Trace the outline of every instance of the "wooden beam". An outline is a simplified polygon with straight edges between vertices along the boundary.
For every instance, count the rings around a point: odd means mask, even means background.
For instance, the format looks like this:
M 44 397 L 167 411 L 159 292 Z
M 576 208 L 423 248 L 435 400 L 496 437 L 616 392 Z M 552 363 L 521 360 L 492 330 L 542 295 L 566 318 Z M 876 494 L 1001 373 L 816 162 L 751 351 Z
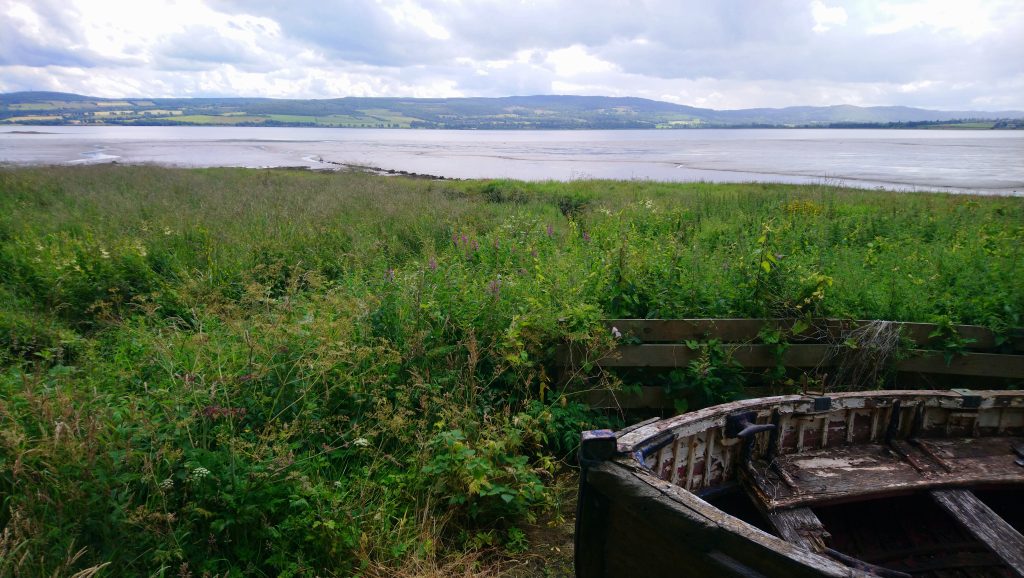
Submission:
M 825 540 L 831 536 L 809 506 L 787 509 L 781 509 L 768 512 L 767 517 L 780 536 L 788 542 L 802 547 L 812 552 L 823 552 L 826 548 Z
M 594 363 L 603 367 L 681 367 L 700 357 L 701 352 L 690 348 L 685 345 L 671 344 L 652 344 L 650 345 L 633 345 L 621 346 L 604 358 L 598 360 Z M 775 345 L 722 345 L 723 349 L 732 355 L 737 362 L 746 367 L 764 368 L 777 366 L 778 361 L 775 357 Z M 827 358 L 832 346 L 817 344 L 794 344 L 787 348 L 782 359 L 783 365 L 790 367 L 817 367 Z
M 1024 355 L 977 353 L 970 353 L 954 356 L 948 364 L 942 355 L 936 352 L 916 350 L 911 353 L 913 357 L 899 361 L 896 366 L 897 371 L 920 373 L 931 373 L 993 377 L 1024 378 Z
M 909 358 L 897 362 L 896 371 L 911 373 L 923 373 L 1024 379 L 1024 355 L 977 353 L 967 353 L 955 356 L 948 362 L 938 351 L 912 350 Z M 590 361 L 601 367 L 671 368 L 684 366 L 700 357 L 701 352 L 679 344 L 623 345 L 602 358 Z M 836 366 L 842 360 L 842 348 L 823 344 L 790 344 L 781 357 L 781 364 L 786 367 L 797 368 L 822 368 Z M 770 368 L 779 364 L 774 345 L 721 345 L 741 365 L 748 368 Z M 574 359 L 582 359 L 583 355 L 574 355 L 570 348 L 562 347 L 557 355 L 559 365 L 572 366 Z
M 1004 520 L 974 495 L 971 491 L 963 489 L 947 489 L 945 490 L 932 490 L 930 494 L 934 500 L 962 526 L 990 549 L 1020 577 L 1024 578 L 1024 536 Z
M 603 321 L 608 328 L 614 327 L 624 335 L 634 337 L 646 342 L 679 342 L 687 340 L 705 340 L 711 338 L 727 342 L 739 343 L 755 341 L 763 328 L 790 331 L 798 320 L 790 318 L 761 318 L 757 319 L 610 319 Z M 871 324 L 870 320 L 813 319 L 809 328 L 794 336 L 795 340 L 825 338 L 832 341 L 844 339 L 851 330 Z M 986 327 L 974 325 L 954 325 L 953 329 L 962 340 L 974 340 L 964 345 L 965 349 L 984 350 L 996 348 L 997 335 Z M 939 329 L 937 324 L 902 322 L 892 322 L 901 329 L 902 335 L 920 347 L 927 347 L 932 341 L 931 334 Z M 1007 337 L 1012 349 L 1024 353 L 1024 330 L 1016 329 Z
M 638 392 L 630 392 L 622 391 L 612 392 L 608 390 L 592 390 L 581 396 L 584 402 L 594 408 L 617 409 L 637 409 L 641 408 L 664 409 L 675 409 L 674 401 L 667 393 L 663 387 L 649 386 L 641 386 Z M 745 387 L 742 395 L 746 398 L 755 398 L 779 395 L 783 389 L 761 386 L 759 387 Z

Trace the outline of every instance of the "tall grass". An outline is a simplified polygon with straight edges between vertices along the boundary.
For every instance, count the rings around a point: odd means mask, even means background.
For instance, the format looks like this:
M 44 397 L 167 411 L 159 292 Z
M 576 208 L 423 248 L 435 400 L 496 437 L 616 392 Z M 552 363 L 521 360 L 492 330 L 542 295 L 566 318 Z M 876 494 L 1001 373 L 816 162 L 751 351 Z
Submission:
M 598 349 L 609 341 L 597 320 L 606 317 L 713 317 L 810 315 L 984 324 L 1000 332 L 1019 324 L 1024 305 L 1024 203 L 1019 199 L 857 191 L 825 186 L 681 184 L 614 182 L 423 181 L 344 173 L 100 166 L 0 170 L 0 527 L 0 575 L 33 576 L 97 570 L 101 575 L 325 575 L 475 572 L 499 553 L 512 558 L 529 544 L 523 525 L 544 516 L 558 520 L 560 487 L 579 430 L 608 423 L 557 386 L 552 359 L 555 346 L 570 340 Z

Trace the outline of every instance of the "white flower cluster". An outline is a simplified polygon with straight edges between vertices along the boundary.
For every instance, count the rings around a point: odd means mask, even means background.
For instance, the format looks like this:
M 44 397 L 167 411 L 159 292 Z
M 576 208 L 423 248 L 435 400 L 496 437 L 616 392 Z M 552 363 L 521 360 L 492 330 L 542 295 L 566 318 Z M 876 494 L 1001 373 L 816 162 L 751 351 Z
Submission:
M 204 478 L 210 475 L 210 471 L 203 467 L 195 467 L 189 476 L 189 481 L 196 483 L 200 482 Z
M 171 490 L 174 486 L 174 480 L 170 477 L 163 480 L 160 484 L 160 488 L 165 491 Z

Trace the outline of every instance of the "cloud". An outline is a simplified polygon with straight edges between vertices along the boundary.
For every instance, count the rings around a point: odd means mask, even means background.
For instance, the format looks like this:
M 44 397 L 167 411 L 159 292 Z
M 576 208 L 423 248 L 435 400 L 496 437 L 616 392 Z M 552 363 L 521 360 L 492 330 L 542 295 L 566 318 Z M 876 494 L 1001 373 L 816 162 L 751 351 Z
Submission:
M 812 14 L 815 24 L 812 31 L 820 33 L 826 32 L 834 26 L 841 26 L 846 24 L 847 20 L 847 12 L 841 7 L 828 7 L 820 0 L 814 0 L 811 4 L 811 8 Z
M 1014 0 L 851 0 L 705 1 L 693 0 L 333 0 L 284 2 L 263 0 L 153 0 L 142 10 L 127 1 L 101 7 L 87 0 L 0 0 L 0 91 L 51 89 L 106 96 L 259 96 L 315 98 L 350 96 L 497 96 L 552 93 L 640 96 L 698 106 L 725 108 L 811 104 L 897 104 L 950 108 L 1024 108 L 1024 46 L 1018 34 L 1024 27 L 1024 3 Z

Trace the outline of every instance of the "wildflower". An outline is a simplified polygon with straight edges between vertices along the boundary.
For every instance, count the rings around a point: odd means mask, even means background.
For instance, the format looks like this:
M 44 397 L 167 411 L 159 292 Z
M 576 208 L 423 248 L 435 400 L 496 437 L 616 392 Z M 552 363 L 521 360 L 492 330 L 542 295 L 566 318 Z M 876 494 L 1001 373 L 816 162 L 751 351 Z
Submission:
M 584 231 L 582 233 L 582 237 L 583 241 L 589 243 L 591 239 L 591 238 L 588 232 Z
M 210 475 L 210 471 L 205 468 L 200 466 L 193 469 L 189 476 L 188 480 L 194 483 L 199 482 Z
M 172 478 L 168 477 L 161 482 L 160 485 L 161 490 L 166 491 L 173 489 L 174 485 L 174 481 Z
M 546 227 L 546 233 L 549 238 L 553 237 L 553 229 L 552 225 L 548 224 Z
M 620 331 L 618 328 L 613 326 L 611 329 L 611 331 L 613 338 L 617 339 L 621 339 L 622 335 Z
M 366 438 L 361 437 L 356 439 L 351 444 L 360 447 L 367 447 L 371 444 L 370 443 Z
M 106 249 L 101 247 L 100 250 L 101 257 L 104 259 L 108 259 L 110 258 L 110 254 Z
M 172 230 L 168 227 L 164 227 L 163 232 L 165 236 L 169 236 L 172 234 Z
M 438 266 L 438 264 L 435 257 L 431 257 L 428 264 L 428 268 L 432 271 L 436 271 Z
M 500 275 L 497 279 L 491 281 L 488 285 L 488 291 L 492 294 L 494 298 L 498 298 L 500 293 L 501 281 Z

